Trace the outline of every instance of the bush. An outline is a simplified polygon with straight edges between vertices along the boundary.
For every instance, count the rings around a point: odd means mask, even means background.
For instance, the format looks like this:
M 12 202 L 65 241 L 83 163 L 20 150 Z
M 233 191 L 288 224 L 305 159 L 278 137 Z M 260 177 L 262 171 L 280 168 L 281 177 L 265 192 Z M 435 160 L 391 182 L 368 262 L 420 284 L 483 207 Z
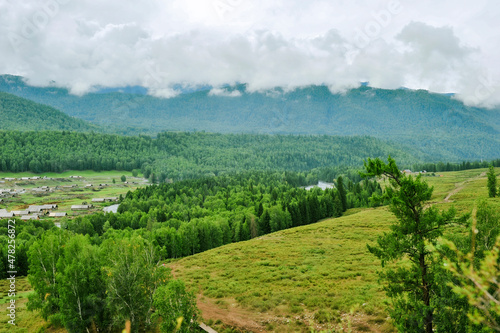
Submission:
M 168 284 L 157 289 L 154 295 L 154 305 L 156 309 L 155 317 L 162 317 L 162 322 L 160 328 L 162 332 L 188 332 L 195 331 L 198 325 L 197 320 L 198 322 L 199 311 L 196 306 L 196 299 L 193 293 L 186 291 L 184 283 L 179 280 L 171 280 Z

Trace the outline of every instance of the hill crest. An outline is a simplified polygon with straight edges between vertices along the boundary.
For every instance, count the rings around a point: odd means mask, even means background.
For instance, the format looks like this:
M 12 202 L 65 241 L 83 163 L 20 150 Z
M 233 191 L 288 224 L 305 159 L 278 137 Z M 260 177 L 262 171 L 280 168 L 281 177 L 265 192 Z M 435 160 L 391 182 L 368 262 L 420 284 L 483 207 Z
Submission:
M 23 98 L 4 92 L 0 92 L 0 124 L 0 130 L 17 130 L 26 131 L 57 130 L 78 131 L 80 132 L 98 130 L 97 126 L 88 123 L 82 120 L 70 116 L 52 107 L 34 102 L 30 100 Z
M 5 91 L 55 107 L 70 115 L 110 128 L 118 134 L 155 134 L 162 131 L 201 131 L 225 133 L 288 134 L 365 135 L 406 145 L 411 150 L 425 151 L 438 160 L 454 161 L 488 159 L 494 159 L 500 157 L 500 110 L 471 107 L 446 94 L 436 94 L 421 90 L 398 89 L 394 90 L 377 89 L 364 85 L 341 94 L 334 94 L 325 86 L 309 86 L 289 91 L 279 88 L 261 92 L 248 92 L 244 83 L 215 90 L 208 87 L 198 90 L 187 90 L 175 97 L 164 99 L 148 95 L 126 93 L 111 89 L 85 95 L 80 97 L 69 94 L 66 89 L 53 87 L 40 88 L 26 85 L 22 78 L 13 76 L 0 76 L 0 91 Z

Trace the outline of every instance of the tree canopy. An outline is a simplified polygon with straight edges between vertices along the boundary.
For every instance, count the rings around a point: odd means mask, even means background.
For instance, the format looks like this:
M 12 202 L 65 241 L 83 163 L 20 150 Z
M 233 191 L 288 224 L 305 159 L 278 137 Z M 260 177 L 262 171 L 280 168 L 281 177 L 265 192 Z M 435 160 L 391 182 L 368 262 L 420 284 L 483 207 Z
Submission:
M 382 177 L 388 180 L 389 184 L 384 193 L 385 198 L 390 201 L 390 210 L 397 218 L 397 222 L 391 226 L 391 231 L 380 237 L 375 246 L 368 245 L 368 250 L 381 260 L 384 270 L 380 275 L 386 282 L 384 289 L 392 301 L 391 316 L 400 332 L 421 332 L 432 333 L 435 327 L 440 327 L 440 320 L 443 316 L 442 300 L 444 291 L 439 284 L 440 258 L 435 256 L 428 246 L 435 245 L 439 237 L 443 235 L 444 228 L 455 220 L 455 212 L 453 208 L 445 212 L 440 212 L 435 208 L 425 204 L 431 197 L 433 189 L 424 181 L 420 175 L 415 177 L 401 172 L 397 166 L 395 160 L 389 157 L 387 164 L 378 159 L 369 159 L 365 164 L 366 172 L 363 176 L 370 177 Z

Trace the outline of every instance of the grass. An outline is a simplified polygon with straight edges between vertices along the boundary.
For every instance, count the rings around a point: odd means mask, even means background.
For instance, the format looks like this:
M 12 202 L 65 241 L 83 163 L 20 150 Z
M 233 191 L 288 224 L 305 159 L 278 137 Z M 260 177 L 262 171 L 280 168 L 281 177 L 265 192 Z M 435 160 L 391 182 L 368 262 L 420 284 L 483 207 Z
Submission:
M 44 179 L 24 181 L 7 181 L 0 185 L 0 188 L 22 188 L 27 189 L 26 193 L 16 197 L 4 199 L 4 202 L 0 204 L 0 208 L 5 208 L 9 210 L 22 210 L 26 208 L 30 205 L 39 204 L 54 203 L 58 204 L 58 212 L 67 212 L 69 216 L 76 216 L 82 214 L 87 214 L 90 212 L 74 212 L 70 209 L 72 205 L 82 204 L 84 202 L 91 203 L 92 198 L 109 197 L 118 197 L 144 184 L 144 178 L 133 178 L 131 172 L 121 171 L 104 171 L 100 172 L 88 171 L 69 171 L 58 174 L 54 173 L 49 173 L 37 174 L 35 176 L 53 178 L 52 180 Z M 51 188 L 58 186 L 61 188 L 52 192 L 40 194 L 35 194 L 31 193 L 30 189 L 47 185 Z M 32 177 L 36 174 L 31 173 L 0 173 L 0 178 L 11 178 Z M 95 208 L 91 212 L 101 211 L 103 206 L 110 204 L 94 204 Z M 63 186 L 73 184 L 78 185 L 78 187 L 70 189 L 63 188 Z M 127 178 L 128 184 L 122 183 L 120 178 L 124 174 Z M 109 185 L 100 189 L 95 185 L 105 184 Z M 94 188 L 90 189 L 85 187 L 86 184 L 93 184 Z M 82 176 L 82 179 L 76 178 L 69 178 L 69 176 Z M 115 178 L 115 184 L 112 183 Z
M 470 212 L 478 200 L 485 200 L 491 205 L 500 209 L 500 199 L 488 197 L 487 182 L 487 178 L 486 174 L 489 169 L 476 169 L 461 171 L 440 173 L 441 177 L 427 177 L 423 178 L 431 185 L 435 187 L 432 200 L 438 209 L 447 209 L 454 206 L 460 214 Z M 458 191 L 450 197 L 448 202 L 443 202 L 447 195 L 454 190 Z M 494 168 L 498 178 L 500 175 L 500 168 Z
M 177 261 L 174 265 L 174 275 L 184 280 L 194 290 L 200 291 L 205 297 L 216 299 L 222 304 L 231 302 L 234 297 L 240 307 L 248 308 L 257 313 L 269 312 L 278 317 L 295 318 L 288 323 L 273 323 L 276 332 L 292 328 L 307 328 L 307 314 L 317 313 L 317 324 L 332 324 L 340 321 L 342 313 L 362 309 L 366 313 L 380 319 L 386 319 L 383 301 L 385 297 L 378 283 L 376 274 L 379 264 L 368 252 L 366 244 L 375 242 L 377 236 L 387 229 L 394 218 L 385 208 L 363 210 L 341 218 L 333 219 L 264 236 L 250 241 L 232 244 Z
M 374 243 L 378 236 L 386 230 L 395 219 L 386 207 L 372 209 L 351 209 L 341 218 L 325 220 L 311 225 L 285 230 L 248 241 L 228 245 L 169 263 L 176 278 L 183 279 L 190 288 L 198 293 L 200 307 L 208 324 L 221 332 L 246 332 L 245 327 L 259 327 L 251 330 L 282 332 L 310 332 L 311 328 L 318 330 L 352 326 L 354 332 L 390 332 L 394 330 L 388 321 L 386 311 L 387 299 L 378 282 L 377 272 L 380 268 L 380 262 L 367 251 L 366 244 Z M 423 177 L 435 189 L 431 202 L 442 210 L 454 206 L 461 212 L 470 212 L 478 199 L 484 199 L 500 210 L 500 198 L 487 198 L 486 176 L 480 176 L 486 169 L 439 173 L 443 177 Z M 37 312 L 27 312 L 25 300 L 31 289 L 25 278 L 18 279 L 17 327 L 12 328 L 7 325 L 8 316 L 2 316 L 0 322 L 0 332 L 65 332 L 50 327 Z M 100 192 L 84 191 L 58 193 L 63 206 L 82 199 L 70 195 L 82 195 L 87 200 L 92 197 L 109 196 L 122 190 L 127 192 L 130 187 L 121 187 L 118 181 L 123 172 L 68 172 L 66 176 L 77 174 L 97 182 L 111 183 L 110 178 L 117 178 L 116 187 L 106 188 Z M 6 313 L 6 292 L 0 292 L 0 311 Z M 22 200 L 40 203 L 40 198 L 26 197 Z M 7 290 L 5 280 L 0 283 L 0 290 Z M 447 202 L 443 201 L 451 191 L 456 191 Z M 56 199 L 43 197 L 44 202 Z
M 334 327 L 344 320 L 351 320 L 355 331 L 389 332 L 392 328 L 387 321 L 386 306 L 387 300 L 377 281 L 378 277 L 376 273 L 380 268 L 380 262 L 367 251 L 366 244 L 373 243 L 382 232 L 387 231 L 394 218 L 386 207 L 374 209 L 352 209 L 340 218 L 326 220 L 315 224 L 282 231 L 244 242 L 228 245 L 176 261 L 171 264 L 175 276 L 182 279 L 202 297 L 202 302 L 230 313 L 244 309 L 251 313 L 244 313 L 258 322 L 260 317 L 269 319 L 259 321 L 265 331 L 284 332 L 309 331 L 311 327 L 322 329 Z M 469 213 L 479 198 L 500 209 L 500 199 L 487 197 L 485 169 L 454 172 L 444 172 L 435 177 L 423 177 L 434 189 L 432 203 L 441 210 L 454 206 L 459 213 Z M 444 200 L 452 190 L 454 195 Z M 352 311 L 355 315 L 345 316 Z M 206 319 L 216 319 L 209 315 Z
M 0 280 L 0 313 L 3 313 L 0 317 L 0 333 L 6 333 L 45 332 L 59 333 L 68 332 L 64 329 L 51 327 L 40 315 L 38 311 L 32 312 L 27 310 L 26 305 L 28 296 L 32 291 L 31 287 L 26 277 L 16 278 L 16 310 L 15 327 L 7 322 L 11 319 L 7 315 L 7 308 L 10 304 L 10 297 L 8 296 L 9 284 L 7 280 Z

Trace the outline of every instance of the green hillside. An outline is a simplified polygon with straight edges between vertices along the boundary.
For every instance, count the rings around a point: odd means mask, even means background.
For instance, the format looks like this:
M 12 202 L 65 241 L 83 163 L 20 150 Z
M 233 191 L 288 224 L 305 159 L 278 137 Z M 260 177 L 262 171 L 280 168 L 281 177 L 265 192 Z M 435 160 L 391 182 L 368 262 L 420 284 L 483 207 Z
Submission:
M 202 176 L 253 170 L 294 171 L 308 172 L 312 169 L 349 167 L 361 165 L 363 160 L 370 156 L 383 157 L 390 154 L 400 160 L 402 164 L 407 165 L 426 160 L 406 152 L 397 145 L 392 145 L 371 137 L 309 136 L 190 133 L 159 133 L 156 139 L 145 136 L 134 137 L 94 133 L 79 133 L 46 131 L 32 132 L 6 131 L 0 133 L 0 170 L 16 172 L 30 171 L 39 172 L 60 172 L 66 170 L 124 170 L 143 169 L 146 178 L 155 173 L 155 180 L 196 178 Z M 332 180 L 327 169 L 323 180 Z M 316 170 L 316 175 L 322 170 Z
M 392 332 L 386 312 L 386 298 L 378 282 L 376 271 L 380 269 L 380 262 L 367 250 L 366 243 L 371 244 L 385 231 L 389 231 L 389 225 L 395 218 L 386 207 L 365 209 L 354 209 L 346 212 L 345 216 L 270 234 L 247 241 L 228 245 L 179 260 L 171 263 L 175 276 L 184 280 L 199 294 L 199 305 L 203 312 L 206 321 L 238 328 L 242 330 L 284 332 L 307 331 L 310 326 L 318 330 L 346 326 L 349 320 L 355 332 Z M 431 201 L 441 209 L 446 209 L 453 205 L 461 212 L 469 212 L 477 199 L 486 199 L 493 209 L 500 209 L 500 200 L 487 198 L 485 169 L 456 172 L 445 172 L 436 177 L 424 177 L 436 188 Z
M 50 130 L 87 131 L 98 130 L 98 127 L 90 124 L 82 120 L 70 116 L 49 106 L 40 104 L 34 102 L 8 93 L 0 92 L 0 130 L 9 130 L 32 131 Z
M 66 89 L 51 87 L 42 88 L 27 86 L 20 77 L 3 75 L 0 79 L 0 91 L 5 91 L 55 107 L 71 115 L 109 128 L 116 133 L 135 134 L 139 133 L 154 134 L 163 130 L 184 131 L 204 131 L 224 133 L 316 134 L 337 135 L 366 135 L 407 145 L 413 150 L 426 151 L 435 161 L 440 160 L 454 161 L 498 158 L 500 154 L 500 113 L 498 109 L 488 109 L 469 107 L 451 96 L 407 89 L 387 90 L 362 86 L 342 94 L 332 94 L 326 86 L 310 86 L 286 92 L 279 88 L 269 91 L 249 93 L 244 85 L 226 88 L 227 93 L 237 91 L 237 97 L 218 96 L 211 94 L 209 88 L 196 91 L 185 91 L 175 98 L 162 99 L 147 95 L 104 91 L 80 96 L 70 95 Z
M 108 253 L 116 247 L 115 242 L 125 241 L 124 246 L 136 248 L 138 240 L 155 242 L 155 250 L 147 255 L 161 255 L 155 261 L 179 256 L 174 250 L 203 251 L 205 247 L 191 248 L 197 238 L 202 244 L 218 239 L 228 244 L 177 260 L 168 260 L 174 277 L 184 280 L 190 289 L 198 294 L 198 305 L 203 314 L 204 322 L 222 332 L 320 332 L 395 332 L 386 311 L 387 300 L 378 281 L 376 273 L 381 264 L 367 251 L 366 244 L 373 243 L 382 232 L 387 231 L 394 217 L 386 207 L 349 209 L 342 217 L 325 219 L 315 223 L 258 235 L 250 240 L 231 243 L 232 233 L 228 233 L 227 220 L 239 227 L 255 223 L 252 211 L 259 209 L 252 200 L 262 200 L 266 208 L 262 216 L 272 211 L 271 222 L 280 216 L 275 214 L 283 200 L 297 200 L 301 193 L 312 199 L 316 196 L 321 204 L 325 195 L 336 195 L 337 190 L 330 191 L 294 189 L 290 181 L 285 181 L 280 173 L 272 175 L 262 173 L 263 179 L 256 174 L 245 177 L 224 177 L 151 186 L 129 193 L 122 203 L 126 211 L 118 214 L 83 214 L 75 218 L 63 219 L 64 228 L 53 228 L 52 222 L 35 220 L 19 223 L 17 231 L 16 253 L 21 271 L 16 281 L 17 291 L 16 315 L 19 326 L 6 328 L 7 316 L 1 322 L 0 332 L 66 332 L 57 327 L 55 319 L 52 323 L 43 320 L 39 311 L 26 311 L 27 297 L 40 288 L 39 279 L 31 285 L 22 277 L 28 269 L 27 246 L 40 246 L 41 241 L 60 233 L 62 243 L 78 239 L 85 243 L 86 249 L 94 249 L 99 257 L 80 267 L 91 267 L 101 274 L 103 279 L 111 279 L 115 274 L 105 274 L 101 266 L 103 261 L 113 257 Z M 447 172 L 422 177 L 436 188 L 430 202 L 442 210 L 454 205 L 461 212 L 469 212 L 478 199 L 485 199 L 494 211 L 500 211 L 500 200 L 487 197 L 485 168 L 456 172 Z M 121 173 L 98 173 L 82 172 L 86 182 L 116 176 Z M 58 246 L 43 246 L 48 256 L 72 248 L 63 243 Z M 367 182 L 347 186 L 363 197 Z M 7 311 L 8 293 L 0 293 L 0 311 Z M 109 285 L 105 280 L 93 285 L 103 288 Z M 40 202 L 53 202 L 60 199 L 45 197 Z M 467 230 L 459 227 L 449 231 L 462 233 Z M 202 234 L 193 233 L 193 226 L 201 228 Z M 78 195 L 78 200 L 89 200 L 89 193 L 84 197 Z M 2 220 L 5 238 L 7 220 Z M 157 332 L 156 327 L 149 327 L 148 332 Z M 305 211 L 314 212 L 318 210 L 305 207 Z M 77 256 L 84 251 L 69 254 Z M 8 281 L 4 280 L 0 284 L 6 286 Z M 214 216 L 199 217 L 208 213 Z M 312 205 L 317 200 L 307 200 Z M 70 307 L 76 303 L 66 302 Z M 140 272 L 149 272 L 151 267 Z M 353 192 L 346 195 L 351 199 Z M 201 203 L 204 208 L 195 207 Z

